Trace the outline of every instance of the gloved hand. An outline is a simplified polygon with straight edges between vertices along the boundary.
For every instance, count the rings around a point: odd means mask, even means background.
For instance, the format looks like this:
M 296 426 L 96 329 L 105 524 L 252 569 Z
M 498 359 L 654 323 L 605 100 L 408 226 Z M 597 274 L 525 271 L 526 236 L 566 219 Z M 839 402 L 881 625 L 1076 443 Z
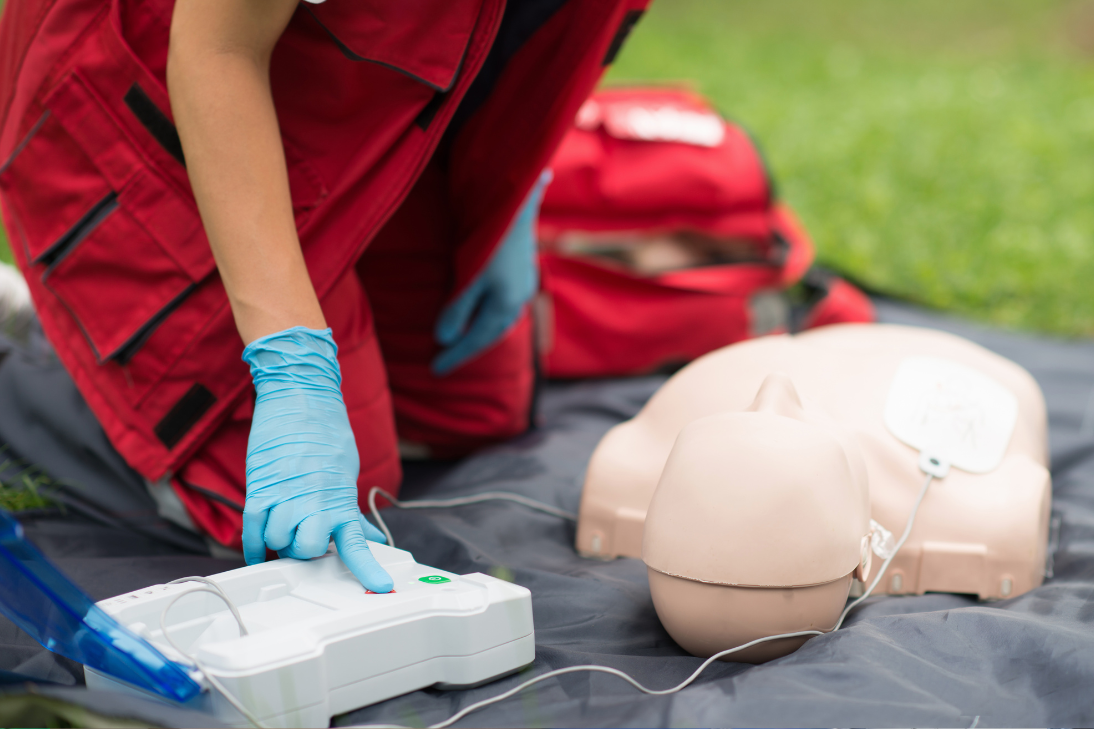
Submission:
M 243 521 L 243 548 L 247 564 L 263 563 L 267 546 L 283 557 L 310 559 L 326 553 L 332 535 L 342 561 L 366 588 L 378 593 L 390 592 L 394 582 L 373 556 L 366 541 L 386 542 L 382 533 L 365 520 L 358 507 L 356 482 L 359 470 L 359 456 L 340 389 L 341 377 L 331 330 L 314 330 L 299 326 L 257 339 L 245 348 L 243 358 L 250 366 L 257 396 L 248 444 L 246 476 L 247 490 Z
M 524 306 L 535 294 L 538 282 L 536 223 L 544 190 L 552 176 L 551 171 L 544 171 L 534 186 L 487 266 L 458 299 L 448 305 L 439 316 L 435 330 L 435 338 L 445 349 L 433 360 L 432 369 L 438 375 L 446 374 L 496 342 L 518 319 Z

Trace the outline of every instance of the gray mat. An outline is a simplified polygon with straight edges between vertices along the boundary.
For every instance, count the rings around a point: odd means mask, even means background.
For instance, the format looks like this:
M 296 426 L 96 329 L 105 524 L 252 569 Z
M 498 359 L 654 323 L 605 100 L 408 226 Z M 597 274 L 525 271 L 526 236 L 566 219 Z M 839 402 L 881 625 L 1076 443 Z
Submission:
M 1054 481 L 1054 512 L 1061 521 L 1054 576 L 1039 589 L 1017 598 L 988 604 L 953 595 L 871 599 L 837 633 L 813 639 L 795 653 L 763 665 L 715 664 L 690 688 L 671 696 L 647 697 L 613 676 L 581 673 L 547 680 L 521 695 L 467 717 L 459 726 L 1068 726 L 1094 726 L 1094 342 L 1071 342 L 993 331 L 901 305 L 880 302 L 883 321 L 938 327 L 961 334 L 1021 363 L 1037 378 L 1048 400 Z M 656 689 L 675 685 L 701 663 L 678 648 L 660 626 L 650 600 L 644 564 L 632 559 L 599 562 L 581 559 L 573 552 L 574 525 L 511 504 L 493 503 L 442 511 L 384 512 L 399 547 L 411 550 L 420 562 L 459 573 L 479 571 L 516 581 L 532 590 L 537 646 L 536 663 L 522 674 L 465 692 L 423 690 L 339 717 L 335 723 L 396 723 L 419 726 L 440 721 L 467 704 L 493 696 L 545 670 L 589 663 L 615 667 Z M 585 465 L 600 436 L 612 425 L 635 414 L 662 378 L 552 384 L 543 398 L 543 425 L 537 431 L 453 465 L 410 466 L 405 497 L 448 497 L 490 490 L 511 490 L 576 512 Z M 93 595 L 104 596 L 201 569 L 210 574 L 225 565 L 197 557 L 124 558 L 107 549 L 101 557 L 59 561 Z M 18 662 L 7 660 L 15 636 L 0 623 L 0 669 L 32 669 L 71 681 L 79 679 L 68 666 L 22 642 Z

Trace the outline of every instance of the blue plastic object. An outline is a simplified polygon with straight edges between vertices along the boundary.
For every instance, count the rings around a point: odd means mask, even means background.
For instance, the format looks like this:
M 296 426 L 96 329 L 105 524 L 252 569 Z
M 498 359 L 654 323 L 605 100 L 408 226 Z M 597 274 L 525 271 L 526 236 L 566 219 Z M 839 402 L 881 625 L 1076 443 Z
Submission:
M 435 328 L 435 340 L 445 348 L 433 361 L 432 370 L 439 375 L 446 374 L 480 353 L 499 340 L 518 319 L 525 305 L 536 293 L 538 282 L 536 223 L 545 189 L 553 177 L 550 170 L 543 172 L 515 217 L 493 256 L 483 271 L 460 296 L 442 311 Z
M 131 632 L 111 618 L 25 539 L 21 525 L 5 510 L 0 509 L 0 611 L 47 649 L 121 680 L 177 702 L 185 702 L 200 693 L 201 687 L 188 674 L 184 667 L 171 661 L 145 640 Z
M 357 480 L 359 471 L 358 451 L 341 392 L 341 374 L 331 330 L 314 330 L 299 326 L 254 340 L 244 349 L 243 358 L 250 366 L 257 396 L 248 443 L 242 542 L 247 564 L 262 563 L 268 547 L 283 557 L 310 559 L 326 553 L 332 536 L 342 561 L 365 587 L 380 594 L 391 591 L 394 582 L 371 554 L 366 540 L 385 542 L 383 534 L 364 519 L 358 506 Z

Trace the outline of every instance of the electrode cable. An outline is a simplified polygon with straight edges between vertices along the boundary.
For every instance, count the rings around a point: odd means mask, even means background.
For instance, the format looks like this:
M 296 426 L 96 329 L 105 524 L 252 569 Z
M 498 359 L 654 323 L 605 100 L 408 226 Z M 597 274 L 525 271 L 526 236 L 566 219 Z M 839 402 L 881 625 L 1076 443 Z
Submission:
M 692 683 L 715 661 L 723 657 L 769 641 L 822 635 L 839 629 L 851 611 L 871 595 L 891 563 L 909 537 L 919 508 L 934 478 L 928 474 L 917 496 L 902 535 L 896 544 L 892 554 L 887 558 L 864 594 L 849 604 L 841 614 L 831 631 L 808 630 L 762 637 L 742 645 L 719 652 L 709 657 L 690 675 L 676 686 L 665 689 L 650 689 L 629 675 L 615 668 L 595 665 L 580 665 L 552 670 L 528 680 L 496 696 L 471 704 L 442 722 L 430 725 L 429 729 L 445 729 L 473 712 L 502 701 L 540 682 L 562 675 L 578 672 L 596 672 L 609 674 L 622 679 L 643 693 L 655 696 L 671 694 L 681 691 Z M 351 725 L 351 729 L 411 729 L 401 725 L 368 724 L 364 725 Z M 373 488 L 370 492 L 370 507 L 382 530 L 387 534 L 387 526 L 374 508 L 373 493 L 379 489 Z M 436 504 L 433 508 L 445 508 Z
M 475 711 L 505 700 L 540 682 L 566 674 L 581 672 L 597 672 L 615 676 L 625 681 L 644 694 L 658 696 L 679 692 L 694 682 L 714 661 L 742 650 L 771 641 L 824 635 L 839 629 L 851 611 L 871 596 L 893 560 L 910 536 L 920 506 L 934 478 L 928 474 L 916 498 L 902 535 L 862 596 L 847 605 L 830 631 L 808 630 L 762 637 L 741 645 L 716 653 L 708 658 L 678 685 L 664 689 L 650 689 L 619 669 L 591 664 L 572 666 L 546 672 L 493 697 L 471 704 L 440 723 L 430 725 L 429 729 L 444 729 Z M 500 492 L 487 492 L 473 496 L 444 500 L 428 500 L 409 502 L 398 501 L 377 487 L 369 490 L 368 501 L 371 513 L 390 545 L 394 547 L 392 535 L 376 506 L 376 496 L 379 492 L 396 507 L 402 509 L 449 508 L 497 500 L 508 501 L 576 522 L 576 516 L 555 507 L 515 494 Z M 194 663 L 208 681 L 257 728 L 265 729 L 263 724 L 245 707 L 194 657 L 179 648 L 166 630 L 166 613 L 179 599 L 195 592 L 206 592 L 218 596 L 227 604 L 243 635 L 247 632 L 236 606 L 219 585 L 207 578 L 194 576 L 172 581 L 168 584 L 196 581 L 211 586 L 194 588 L 175 597 L 165 608 L 161 616 L 161 626 L 165 638 L 178 653 Z M 352 729 L 411 729 L 402 725 L 369 724 L 351 725 Z
M 369 509 L 379 528 L 385 535 L 388 546 L 395 547 L 392 534 L 383 519 L 376 504 L 376 495 L 380 495 L 398 509 L 406 510 L 419 509 L 450 508 L 492 501 L 506 501 L 519 504 L 525 507 L 574 522 L 578 520 L 577 515 L 554 506 L 543 503 L 518 494 L 506 492 L 485 492 L 471 496 L 440 500 L 428 500 L 400 501 L 375 485 L 369 490 L 368 497 Z
M 205 577 L 199 576 L 190 576 L 171 581 L 165 584 L 177 584 L 189 582 L 198 582 L 208 586 L 196 587 L 176 595 L 165 607 L 160 616 L 160 627 L 166 641 L 183 657 L 192 662 L 205 679 L 235 708 L 257 729 L 266 729 L 265 725 L 245 706 L 194 656 L 186 652 L 176 643 L 167 630 L 167 613 L 181 598 L 200 592 L 212 594 L 225 602 L 238 625 L 241 636 L 247 636 L 248 632 L 234 603 L 217 583 Z
M 167 631 L 167 614 L 171 607 L 184 596 L 199 592 L 211 593 L 224 601 L 240 629 L 241 636 L 247 636 L 248 632 L 236 605 L 216 582 L 204 576 L 191 576 L 169 581 L 167 585 L 197 582 L 204 585 L 179 594 L 161 612 L 160 627 L 166 640 L 176 652 L 194 664 L 205 679 L 215 688 L 252 724 L 260 729 L 265 729 L 264 725 L 194 656 L 181 649 Z M 424 500 L 411 502 L 399 501 L 376 487 L 370 489 L 368 500 L 370 509 L 389 545 L 394 547 L 394 540 L 376 505 L 376 496 L 379 492 L 398 509 L 449 508 L 491 501 L 507 501 L 568 520 L 576 522 L 577 516 L 559 508 L 516 494 L 501 492 L 488 492 L 472 496 L 441 500 Z

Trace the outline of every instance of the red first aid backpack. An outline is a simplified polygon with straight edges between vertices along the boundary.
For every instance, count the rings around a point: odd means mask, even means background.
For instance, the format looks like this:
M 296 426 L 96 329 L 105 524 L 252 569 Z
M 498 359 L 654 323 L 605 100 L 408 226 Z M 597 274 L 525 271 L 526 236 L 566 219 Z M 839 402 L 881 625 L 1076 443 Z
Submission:
M 701 96 L 680 88 L 616 88 L 598 92 L 585 103 L 553 159 L 554 180 L 546 191 L 539 220 L 544 294 L 545 366 L 548 376 L 565 378 L 635 374 L 677 366 L 715 349 L 748 338 L 835 323 L 874 321 L 873 306 L 860 290 L 812 265 L 813 247 L 807 234 L 788 207 L 775 199 L 771 178 L 751 138 L 739 127 L 723 120 Z

